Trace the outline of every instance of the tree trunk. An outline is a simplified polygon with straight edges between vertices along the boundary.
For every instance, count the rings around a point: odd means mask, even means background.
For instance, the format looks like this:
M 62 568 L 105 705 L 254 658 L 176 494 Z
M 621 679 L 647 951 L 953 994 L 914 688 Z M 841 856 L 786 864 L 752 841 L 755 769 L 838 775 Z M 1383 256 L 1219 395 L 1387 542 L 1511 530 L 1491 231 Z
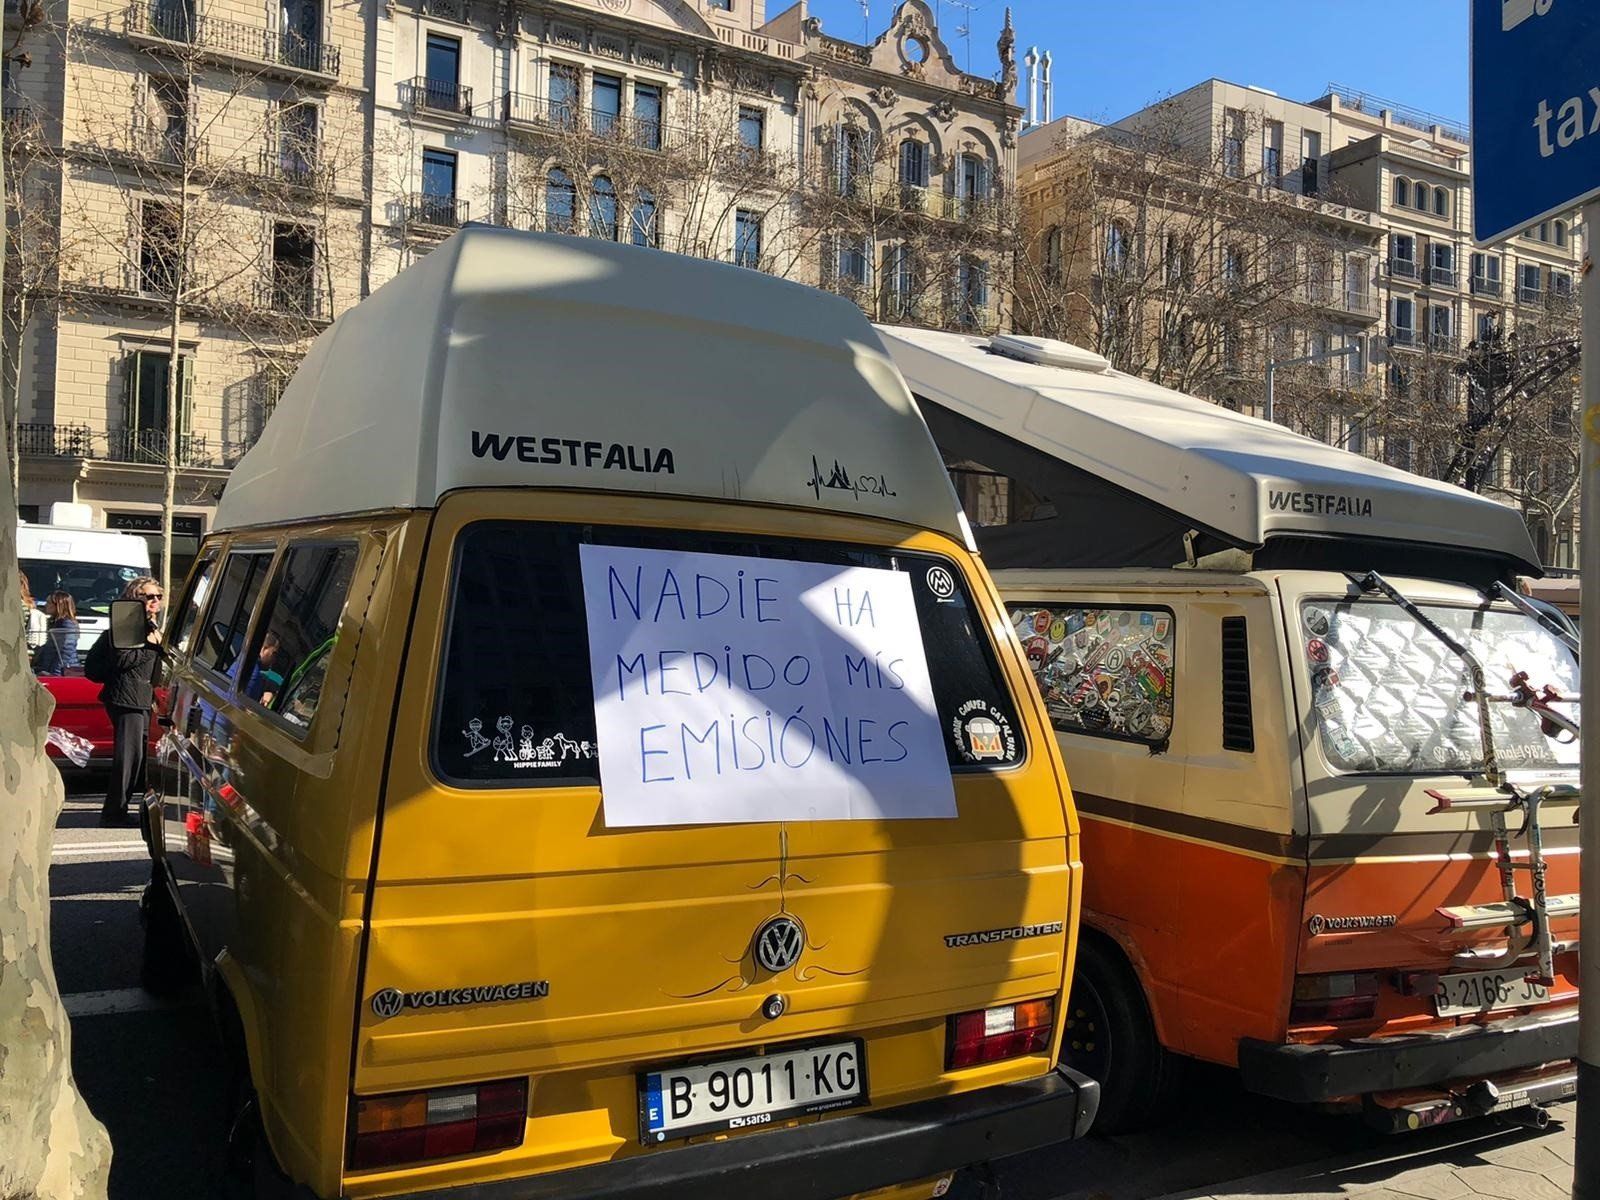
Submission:
M 16 503 L 8 472 L 0 486 L 0 711 L 10 714 L 0 731 L 0 877 L 8 881 L 0 905 L 0 1117 L 0 1196 L 48 1200 L 104 1200 L 112 1151 L 104 1129 L 88 1110 L 71 1079 L 71 1028 L 57 990 L 50 951 L 48 874 L 55 821 L 63 800 L 62 778 L 45 753 L 45 732 L 53 705 L 51 697 L 32 675 L 25 647 L 16 554 Z
M 163 491 L 161 524 L 163 540 L 160 567 L 160 581 L 163 592 L 170 594 L 176 482 L 179 451 L 179 407 L 182 395 L 182 366 L 179 355 L 180 347 L 179 327 L 182 314 L 179 285 L 175 280 L 173 300 L 169 310 L 168 369 L 165 403 L 165 445 Z M 182 277 L 182 267 L 177 272 L 179 281 Z

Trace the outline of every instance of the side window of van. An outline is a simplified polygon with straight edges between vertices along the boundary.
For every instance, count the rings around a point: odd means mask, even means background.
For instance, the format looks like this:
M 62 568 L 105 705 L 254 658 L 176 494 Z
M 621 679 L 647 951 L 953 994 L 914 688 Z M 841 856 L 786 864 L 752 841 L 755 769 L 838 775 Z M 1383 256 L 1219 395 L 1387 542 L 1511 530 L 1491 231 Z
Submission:
M 177 619 L 173 626 L 176 633 L 167 640 L 178 656 L 188 653 L 197 622 L 209 598 L 217 560 L 213 554 L 203 560 L 195 570 L 191 584 L 178 611 Z
M 1004 770 L 1022 761 L 1026 754 L 1020 720 L 960 574 L 935 556 L 813 540 L 672 530 L 499 521 L 477 523 L 463 530 L 456 543 L 447 633 L 432 736 L 432 762 L 441 779 L 478 786 L 593 785 L 598 779 L 596 726 L 579 548 L 583 542 L 857 566 L 906 572 L 910 580 L 949 766 L 956 771 Z
M 295 546 L 285 554 L 264 619 L 259 625 L 241 675 L 243 695 L 302 729 L 309 726 L 316 710 L 359 553 L 353 541 Z
M 1161 745 L 1169 739 L 1174 717 L 1174 680 L 1175 618 L 1166 607 L 1083 607 L 1013 602 L 1009 613 L 1044 699 L 1053 726 L 1060 731 Z
M 272 548 L 234 551 L 228 555 L 223 567 L 215 601 L 206 617 L 206 623 L 197 640 L 194 659 L 210 669 L 225 674 L 229 674 L 240 657 L 250 618 L 266 579 L 273 555 Z

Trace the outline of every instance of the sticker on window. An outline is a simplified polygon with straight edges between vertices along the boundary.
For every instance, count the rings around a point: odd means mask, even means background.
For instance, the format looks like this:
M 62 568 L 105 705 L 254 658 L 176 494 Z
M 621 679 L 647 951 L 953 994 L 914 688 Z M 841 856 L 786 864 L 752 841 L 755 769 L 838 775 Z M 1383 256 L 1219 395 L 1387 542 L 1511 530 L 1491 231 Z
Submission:
M 1011 617 L 1055 729 L 1159 744 L 1169 737 L 1173 718 L 1173 617 L 1166 609 L 1051 607 L 1026 604 L 1011 608 Z

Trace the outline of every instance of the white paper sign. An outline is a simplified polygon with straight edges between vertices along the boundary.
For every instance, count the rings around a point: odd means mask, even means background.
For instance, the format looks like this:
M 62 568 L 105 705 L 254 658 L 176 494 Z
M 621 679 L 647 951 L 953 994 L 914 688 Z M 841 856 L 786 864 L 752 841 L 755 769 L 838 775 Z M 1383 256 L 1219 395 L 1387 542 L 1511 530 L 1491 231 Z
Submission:
M 854 819 L 955 817 L 954 792 L 909 581 L 894 571 L 723 555 L 583 545 L 580 549 L 590 645 L 605 820 L 609 827 Z

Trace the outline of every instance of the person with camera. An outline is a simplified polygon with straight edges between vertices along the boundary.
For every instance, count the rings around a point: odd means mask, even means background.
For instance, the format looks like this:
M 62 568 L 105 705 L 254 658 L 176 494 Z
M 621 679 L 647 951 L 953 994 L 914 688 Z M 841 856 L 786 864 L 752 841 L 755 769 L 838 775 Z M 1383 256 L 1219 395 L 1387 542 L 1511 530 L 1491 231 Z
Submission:
M 154 698 L 154 678 L 164 651 L 158 623 L 164 596 L 158 580 L 147 575 L 130 580 L 120 599 L 141 601 L 145 608 L 147 632 L 144 644 L 128 651 L 115 649 L 109 628 L 95 643 L 84 664 L 86 677 L 103 684 L 101 696 L 113 729 L 113 750 L 110 780 L 100 819 L 101 825 L 122 826 L 138 822 L 128 814 L 129 799 L 136 799 L 143 785 L 150 716 Z

